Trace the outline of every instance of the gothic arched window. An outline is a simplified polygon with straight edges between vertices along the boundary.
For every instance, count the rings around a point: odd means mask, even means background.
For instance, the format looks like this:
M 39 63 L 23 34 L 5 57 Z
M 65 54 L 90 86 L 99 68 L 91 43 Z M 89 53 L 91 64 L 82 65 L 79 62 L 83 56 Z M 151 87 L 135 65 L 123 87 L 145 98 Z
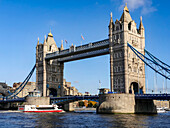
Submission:
M 119 30 L 119 26 L 116 26 L 116 30 Z

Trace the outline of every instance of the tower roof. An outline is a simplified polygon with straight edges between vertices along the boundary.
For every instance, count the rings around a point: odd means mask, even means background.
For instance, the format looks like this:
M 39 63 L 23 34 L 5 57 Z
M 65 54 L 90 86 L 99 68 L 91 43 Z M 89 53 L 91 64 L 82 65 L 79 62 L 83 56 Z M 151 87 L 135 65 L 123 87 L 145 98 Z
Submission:
M 129 12 L 129 9 L 127 7 L 127 2 L 124 8 L 124 12 L 125 11 Z
M 120 19 L 121 22 L 128 22 L 128 23 L 132 21 L 132 19 L 130 15 L 129 10 L 127 7 L 127 2 L 123 10 L 123 13 Z
M 48 33 L 48 36 L 53 37 L 53 33 L 52 35 L 51 30 L 50 28 L 50 33 Z

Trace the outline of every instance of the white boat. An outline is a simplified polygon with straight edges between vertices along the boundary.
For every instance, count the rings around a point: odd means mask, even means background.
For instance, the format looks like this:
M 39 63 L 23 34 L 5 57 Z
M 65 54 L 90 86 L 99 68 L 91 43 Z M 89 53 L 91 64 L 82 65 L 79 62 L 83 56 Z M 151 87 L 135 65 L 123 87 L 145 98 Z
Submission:
M 60 113 L 65 112 L 64 110 L 60 109 L 59 110 L 57 105 L 25 105 L 23 106 L 18 106 L 18 110 L 20 111 L 27 112 L 34 112 L 38 113 L 47 112 L 56 112 Z
M 157 113 L 165 113 L 166 112 L 163 108 L 159 107 L 157 109 Z

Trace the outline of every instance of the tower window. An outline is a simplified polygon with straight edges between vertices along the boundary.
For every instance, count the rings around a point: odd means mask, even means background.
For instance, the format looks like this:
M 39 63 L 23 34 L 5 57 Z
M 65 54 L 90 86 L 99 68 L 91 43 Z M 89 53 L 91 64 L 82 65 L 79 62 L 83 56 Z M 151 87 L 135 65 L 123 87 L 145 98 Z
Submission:
M 117 25 L 116 30 L 119 30 L 119 27 Z
M 49 51 L 51 51 L 51 45 L 49 48 Z
M 117 39 L 119 39 L 119 35 L 117 33 L 116 38 Z

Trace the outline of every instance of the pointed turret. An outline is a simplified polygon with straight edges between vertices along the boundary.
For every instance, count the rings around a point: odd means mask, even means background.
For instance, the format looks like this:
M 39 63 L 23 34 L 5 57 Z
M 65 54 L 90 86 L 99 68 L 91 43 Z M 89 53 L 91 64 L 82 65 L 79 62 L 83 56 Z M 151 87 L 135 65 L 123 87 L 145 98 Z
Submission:
M 63 40 L 61 40 L 61 48 L 60 49 L 61 51 L 64 50 L 63 44 Z
M 145 36 L 144 33 L 145 35 L 144 31 L 144 27 L 142 21 L 142 17 L 141 15 L 140 19 L 139 32 L 143 37 Z
M 38 36 L 37 47 L 39 44 L 39 38 Z
M 140 23 L 139 30 L 144 29 L 144 27 L 142 21 L 142 15 L 140 18 Z
M 47 44 L 47 47 L 48 51 L 52 52 L 57 51 L 58 51 L 58 48 L 55 41 L 52 33 L 51 34 L 51 30 L 50 28 L 50 33 L 48 33 L 48 36 L 46 40 Z
M 127 7 L 127 2 L 123 10 L 123 13 L 120 19 L 121 22 L 128 22 L 128 24 L 131 20 L 132 22 L 132 19 L 130 15 L 129 10 Z
M 42 44 L 46 45 L 47 44 L 46 41 L 46 34 L 44 37 L 44 43 Z
M 112 33 L 114 26 L 113 20 L 112 17 L 112 11 L 110 14 L 110 22 L 108 28 L 109 26 L 109 34 L 113 34 Z
M 110 14 L 111 19 L 110 17 L 110 20 L 109 27 L 113 26 L 113 22 L 112 15 L 112 11 Z
M 53 37 L 53 33 L 52 35 L 51 30 L 50 28 L 50 33 L 48 33 L 48 36 Z
M 124 12 L 125 11 L 129 13 L 129 9 L 127 7 L 127 3 L 126 3 L 124 8 Z

